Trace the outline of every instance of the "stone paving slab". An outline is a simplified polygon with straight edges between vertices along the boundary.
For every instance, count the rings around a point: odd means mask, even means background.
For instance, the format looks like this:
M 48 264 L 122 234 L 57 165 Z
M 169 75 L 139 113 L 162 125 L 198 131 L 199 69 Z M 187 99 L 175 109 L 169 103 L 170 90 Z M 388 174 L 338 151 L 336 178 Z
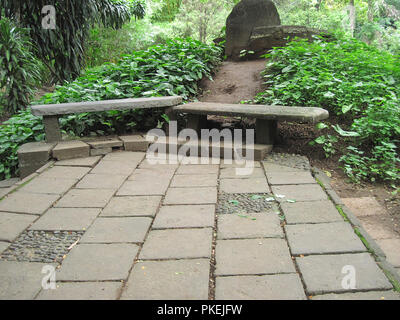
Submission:
M 4 212 L 0 212 L 0 241 L 13 241 L 28 227 L 38 218 L 32 215 L 16 214 Z
M 104 156 L 103 161 L 123 162 L 127 162 L 131 164 L 135 163 L 139 163 L 145 158 L 146 154 L 147 153 L 141 152 L 128 152 L 124 151 L 126 152 L 115 152 L 108 154 Z
M 4 261 L 0 260 L 0 300 L 32 300 L 42 288 L 41 283 L 43 276 L 42 271 L 42 267 L 49 264 L 36 263 Z
M 192 204 L 216 204 L 217 200 L 217 189 L 214 187 L 205 187 L 201 188 L 197 187 L 198 188 L 169 188 L 165 197 L 164 204 L 169 205 Z
M 366 247 L 364 245 L 355 233 L 349 223 L 345 222 L 333 222 L 335 223 L 312 224 L 290 225 L 285 226 L 286 233 L 291 251 L 293 255 L 319 254 L 357 252 L 366 251 Z
M 280 225 L 280 220 L 277 214 L 265 212 L 253 213 L 239 215 L 229 214 L 218 215 L 218 230 L 217 239 L 239 239 L 262 238 L 283 238 L 284 234 L 281 226 Z
M 221 159 L 220 164 L 220 168 L 237 168 L 244 167 L 248 166 L 256 168 L 261 168 L 261 162 L 259 161 L 248 161 L 245 163 L 239 163 L 234 160 Z
M 117 190 L 123 183 L 126 180 L 127 176 L 123 175 L 98 174 L 88 174 L 77 184 L 76 188 L 81 189 L 112 189 Z
M 308 294 L 313 295 L 328 293 L 336 293 L 354 291 L 377 290 L 387 290 L 393 288 L 389 281 L 373 259 L 368 253 L 358 253 L 358 254 L 326 255 L 309 256 L 301 258 L 295 258 L 305 283 Z M 355 289 L 343 289 L 342 282 L 348 271 L 342 273 L 343 268 L 349 266 L 354 267 L 356 279 L 356 284 Z
M 59 166 L 55 166 L 51 168 L 50 168 L 41 174 L 41 178 L 55 178 L 60 180 L 61 179 L 80 179 L 84 177 L 91 169 L 90 167 L 77 167 Z
M 55 164 L 55 166 L 69 166 L 88 167 L 93 167 L 100 161 L 101 157 L 102 156 L 96 156 L 92 157 L 80 158 L 74 159 L 57 161 Z
M 29 229 L 30 230 L 60 231 L 80 231 L 85 230 L 92 224 L 95 219 L 100 213 L 100 209 L 96 208 L 51 208 L 34 223 Z
M 281 207 L 286 219 L 288 224 L 309 224 L 318 223 L 339 222 L 343 222 L 343 218 L 337 210 L 331 201 L 325 200 L 320 200 L 322 201 L 287 203 L 281 203 Z
M 232 179 L 236 178 L 239 179 L 258 178 L 262 177 L 261 178 L 265 177 L 264 169 L 260 168 L 252 168 L 251 172 L 250 174 L 242 175 L 237 173 L 239 172 L 236 167 L 228 167 L 226 168 L 222 168 L 220 172 L 220 178 L 223 179 Z
M 154 164 L 149 161 L 150 160 L 145 160 L 137 167 L 140 169 L 150 169 L 159 172 L 171 171 L 175 171 L 178 168 L 179 164 Z
M 42 290 L 37 297 L 36 300 L 116 300 L 118 296 L 122 283 L 120 282 L 67 282 L 63 283 L 57 283 L 55 290 Z
M 216 187 L 218 183 L 217 182 L 217 174 L 207 174 L 203 175 L 177 175 L 173 178 L 171 183 L 171 187 L 188 187 L 186 188 L 195 187 Z
M 400 300 L 400 293 L 392 291 L 373 291 L 369 292 L 346 293 L 338 294 L 331 294 L 319 295 L 312 297 L 312 300 Z
M 138 181 L 146 181 L 150 179 L 151 180 L 155 178 L 162 180 L 170 181 L 173 175 L 174 175 L 175 169 L 171 168 L 165 168 L 165 170 L 161 171 L 149 169 L 142 169 L 138 169 L 137 168 L 129 178 L 129 180 Z
M 262 164 L 266 172 L 266 173 L 279 172 L 277 173 L 292 172 L 296 172 L 300 173 L 304 172 L 308 172 L 308 170 L 306 170 L 299 168 L 293 167 L 272 162 L 263 161 Z
M 180 205 L 178 206 L 162 206 L 154 221 L 152 228 L 155 229 L 180 228 L 209 227 L 214 227 L 215 219 L 215 205 Z
M 60 270 L 56 275 L 57 280 L 74 281 L 92 281 L 123 280 L 128 277 L 128 273 L 133 263 L 139 248 L 136 244 L 78 244 L 72 249 L 63 262 Z
M 205 258 L 211 258 L 212 228 L 205 228 L 203 229 L 179 229 L 157 230 L 151 230 L 144 244 L 141 252 L 139 258 L 144 260 L 167 259 Z
M 63 179 L 61 180 L 57 178 L 47 178 L 37 177 L 25 185 L 20 189 L 23 192 L 29 193 L 50 194 L 56 194 L 60 195 L 65 193 L 77 183 L 78 179 Z
M 267 172 L 266 174 L 268 181 L 271 185 L 287 185 L 308 184 L 313 184 L 317 183 L 315 179 L 312 176 L 310 172 L 306 171 L 302 172 Z
M 377 241 L 378 244 L 385 253 L 388 261 L 390 263 L 395 267 L 400 267 L 400 239 L 382 239 Z
M 143 242 L 152 221 L 152 218 L 142 217 L 126 217 L 122 218 L 98 218 L 88 230 L 81 239 L 81 243 L 139 243 Z
M 157 211 L 161 201 L 161 196 L 127 196 L 123 197 L 113 197 L 109 203 L 104 209 L 101 214 L 102 217 L 135 216 L 147 216 L 154 217 Z
M 265 177 L 263 178 L 239 179 L 220 179 L 220 192 L 228 193 L 232 194 L 233 193 L 267 193 L 271 192 L 269 186 Z
M 72 189 L 58 202 L 56 203 L 55 207 L 74 208 L 104 208 L 112 197 L 116 190 L 104 189 Z
M 278 201 L 282 202 L 286 202 L 287 200 L 302 201 L 310 201 L 329 200 L 326 194 L 321 187 L 317 184 L 307 184 L 303 185 L 292 185 L 272 186 L 272 190 L 275 195 L 281 195 L 286 197 L 278 198 Z
M 286 241 L 283 239 L 247 239 L 243 240 L 217 240 L 216 251 L 216 269 L 215 273 L 217 276 L 228 275 L 256 275 L 267 274 L 292 273 L 296 272 L 292 261 Z
M 198 164 L 200 165 L 193 165 L 189 164 L 187 165 L 183 165 L 179 167 L 176 173 L 176 174 L 191 175 L 196 175 L 213 174 L 217 174 L 219 170 L 219 165 L 215 164 L 216 165 L 204 165 Z
M 134 267 L 129 278 L 123 293 L 120 299 L 139 300 L 208 300 L 208 291 L 210 268 L 210 261 L 207 259 L 191 259 L 189 260 L 159 261 L 146 261 L 137 263 Z
M 10 243 L 8 242 L 6 242 L 0 241 L 0 258 L 2 253 L 3 252 L 9 247 Z
M 92 170 L 91 173 L 101 174 L 118 175 L 123 175 L 127 176 L 131 174 L 135 169 L 136 168 L 138 163 L 137 162 L 133 162 L 125 161 L 126 162 L 119 161 L 116 163 L 113 161 L 107 161 L 103 159 L 103 160 L 98 163 Z
M 372 197 L 363 197 L 359 198 L 343 198 L 342 200 L 345 205 L 357 216 L 362 217 L 360 216 L 365 216 L 385 214 L 385 211 L 383 207 L 377 202 L 376 198 Z
M 40 215 L 42 214 L 53 205 L 53 203 L 59 199 L 59 195 L 38 194 L 26 193 L 19 191 L 9 195 L 0 202 L 0 211 L 29 214 Z
M 154 178 L 145 180 L 140 181 L 126 181 L 119 190 L 116 195 L 119 196 L 136 196 L 165 195 L 169 185 L 169 181 L 163 180 L 157 180 Z
M 216 282 L 216 292 L 215 296 L 216 300 L 304 300 L 306 299 L 300 278 L 297 274 L 278 274 L 274 275 L 252 276 L 239 276 L 217 277 Z

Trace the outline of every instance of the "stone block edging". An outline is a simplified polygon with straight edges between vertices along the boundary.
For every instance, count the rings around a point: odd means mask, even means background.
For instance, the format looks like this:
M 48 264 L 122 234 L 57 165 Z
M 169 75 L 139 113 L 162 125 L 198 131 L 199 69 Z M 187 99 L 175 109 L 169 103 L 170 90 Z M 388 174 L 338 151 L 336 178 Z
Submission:
M 377 243 L 367 232 L 363 227 L 361 222 L 356 216 L 349 208 L 345 206 L 341 199 L 333 189 L 330 182 L 331 179 L 323 172 L 319 169 L 315 167 L 312 167 L 312 174 L 324 189 L 335 205 L 340 208 L 354 229 L 358 231 L 360 235 L 364 238 L 367 243 L 369 247 L 369 251 L 375 256 L 377 263 L 391 281 L 395 281 L 398 288 L 400 288 L 400 275 L 396 269 L 392 264 L 387 261 L 386 256 L 384 252 Z

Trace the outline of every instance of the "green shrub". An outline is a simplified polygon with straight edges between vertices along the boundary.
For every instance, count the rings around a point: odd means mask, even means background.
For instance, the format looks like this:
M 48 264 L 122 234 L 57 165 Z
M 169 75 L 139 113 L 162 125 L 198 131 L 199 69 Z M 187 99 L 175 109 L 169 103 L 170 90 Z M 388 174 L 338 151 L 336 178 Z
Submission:
M 5 111 L 12 115 L 19 110 L 23 109 L 27 106 L 34 92 L 35 86 L 40 76 L 40 63 L 34 57 L 31 51 L 32 45 L 28 39 L 27 34 L 27 30 L 22 28 L 18 28 L 13 22 L 7 19 L 0 19 L 0 105 L 5 106 Z
M 298 105 L 324 108 L 337 115 L 342 124 L 333 128 L 334 135 L 326 134 L 318 138 L 315 142 L 323 146 L 327 156 L 336 153 L 343 154 L 340 160 L 346 173 L 354 180 L 358 181 L 362 179 L 395 181 L 399 179 L 399 154 L 397 149 L 400 132 L 400 108 L 398 100 L 400 93 L 400 68 L 397 57 L 354 39 L 339 39 L 328 43 L 318 39 L 312 43 L 302 40 L 293 41 L 283 48 L 276 48 L 267 56 L 270 60 L 264 75 L 268 89 L 257 96 L 255 100 L 259 103 L 294 106 Z M 325 125 L 321 129 L 327 131 L 332 128 Z

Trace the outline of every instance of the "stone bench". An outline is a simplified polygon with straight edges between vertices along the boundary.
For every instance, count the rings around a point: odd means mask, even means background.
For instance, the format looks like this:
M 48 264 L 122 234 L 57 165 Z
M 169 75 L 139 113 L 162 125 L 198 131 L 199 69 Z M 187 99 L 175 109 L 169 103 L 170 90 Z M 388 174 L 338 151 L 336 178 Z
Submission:
M 228 116 L 237 117 L 256 118 L 256 130 L 255 135 L 257 144 L 273 145 L 276 134 L 278 121 L 300 122 L 311 123 L 316 123 L 329 117 L 329 112 L 321 108 L 309 107 L 294 107 L 280 106 L 258 105 L 232 104 L 196 102 L 172 107 L 167 112 L 172 115 L 178 113 L 183 113 L 188 115 L 188 128 L 193 129 L 200 133 L 200 129 L 206 128 L 205 123 L 208 115 Z
M 45 129 L 46 138 L 46 142 L 57 142 L 62 140 L 61 131 L 59 125 L 59 119 L 62 115 L 71 114 L 91 112 L 99 112 L 113 110 L 145 109 L 154 108 L 166 108 L 178 105 L 182 102 L 182 98 L 178 96 L 174 96 L 170 97 L 138 98 L 99 101 L 89 102 L 69 103 L 45 105 L 36 105 L 31 107 L 32 114 L 36 116 L 43 116 L 43 121 Z

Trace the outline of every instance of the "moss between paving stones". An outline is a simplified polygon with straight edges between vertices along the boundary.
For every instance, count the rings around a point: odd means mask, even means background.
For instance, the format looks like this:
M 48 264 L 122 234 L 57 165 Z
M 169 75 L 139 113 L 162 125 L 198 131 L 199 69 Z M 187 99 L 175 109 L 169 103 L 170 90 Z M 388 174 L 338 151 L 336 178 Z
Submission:
M 23 233 L 3 252 L 1 256 L 2 260 L 15 261 L 38 262 L 46 263 L 61 262 L 64 255 L 68 253 L 68 248 L 79 239 L 83 235 L 84 231 L 56 231 L 52 232 L 44 231 L 34 231 L 30 230 Z

